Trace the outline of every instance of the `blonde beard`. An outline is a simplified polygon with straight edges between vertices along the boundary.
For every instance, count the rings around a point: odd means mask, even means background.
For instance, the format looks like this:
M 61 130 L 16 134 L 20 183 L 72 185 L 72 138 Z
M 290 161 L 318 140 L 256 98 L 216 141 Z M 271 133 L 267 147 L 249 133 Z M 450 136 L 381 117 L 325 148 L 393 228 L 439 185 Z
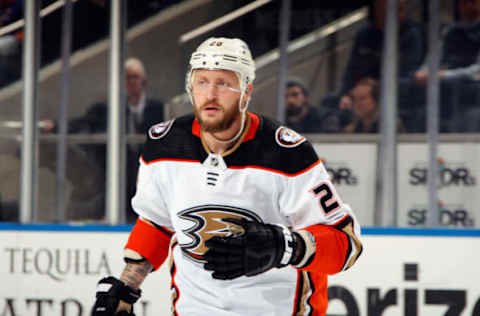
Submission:
M 217 104 L 217 106 L 220 106 L 223 114 L 223 119 L 212 122 L 207 122 L 202 119 L 200 111 L 197 107 L 194 107 L 194 113 L 203 131 L 211 133 L 215 133 L 222 132 L 231 128 L 241 115 L 239 110 L 237 106 L 232 107 L 231 111 L 227 112 L 224 107 Z M 201 107 L 202 109 L 205 105 Z M 238 100 L 236 103 L 238 104 Z

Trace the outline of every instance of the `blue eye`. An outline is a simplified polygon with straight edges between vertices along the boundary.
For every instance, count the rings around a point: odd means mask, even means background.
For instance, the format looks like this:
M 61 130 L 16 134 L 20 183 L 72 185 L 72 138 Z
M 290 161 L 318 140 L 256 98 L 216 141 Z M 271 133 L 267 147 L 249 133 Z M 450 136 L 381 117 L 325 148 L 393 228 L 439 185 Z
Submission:
M 221 94 L 226 93 L 230 91 L 236 92 L 240 92 L 240 90 L 236 88 L 232 88 L 230 84 L 228 82 L 220 81 L 216 83 L 211 83 L 208 81 L 203 79 L 199 79 L 193 83 L 193 85 L 197 91 L 202 91 L 200 92 L 204 93 L 209 90 L 207 88 L 211 85 L 216 88 L 217 92 Z
M 230 89 L 230 85 L 226 82 L 220 82 L 216 84 L 217 88 L 222 90 L 223 91 Z

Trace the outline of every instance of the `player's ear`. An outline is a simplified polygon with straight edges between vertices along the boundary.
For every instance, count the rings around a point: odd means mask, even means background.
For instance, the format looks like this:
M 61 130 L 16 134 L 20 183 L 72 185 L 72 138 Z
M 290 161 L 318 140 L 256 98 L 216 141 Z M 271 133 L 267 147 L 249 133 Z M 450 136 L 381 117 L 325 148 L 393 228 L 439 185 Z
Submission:
M 244 99 L 246 101 L 250 99 L 253 89 L 253 85 L 252 84 L 250 84 L 248 85 L 247 86 L 245 90 Z
M 246 108 L 248 105 L 249 99 L 250 101 L 251 94 L 253 90 L 253 86 L 254 85 L 250 84 L 246 87 L 245 92 L 245 93 L 243 97 L 242 107 Z
M 253 90 L 253 84 L 249 83 L 251 84 L 247 85 L 245 93 L 245 97 L 246 96 L 250 97 Z

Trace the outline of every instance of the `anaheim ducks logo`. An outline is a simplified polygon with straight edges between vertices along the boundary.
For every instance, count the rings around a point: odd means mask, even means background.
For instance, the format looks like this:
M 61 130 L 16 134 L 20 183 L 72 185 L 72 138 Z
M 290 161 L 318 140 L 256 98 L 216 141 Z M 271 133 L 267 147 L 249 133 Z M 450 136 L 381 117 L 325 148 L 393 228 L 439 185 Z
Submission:
M 280 146 L 290 148 L 298 146 L 306 140 L 305 137 L 304 137 L 293 130 L 282 126 L 277 129 L 276 134 L 276 140 L 277 142 Z
M 149 130 L 149 134 L 150 138 L 155 139 L 159 139 L 165 136 L 169 131 L 174 121 L 174 119 L 168 121 L 162 122 L 152 126 Z
M 194 223 L 192 227 L 183 230 L 183 233 L 189 237 L 192 241 L 188 243 L 180 244 L 184 253 L 190 258 L 198 262 L 203 262 L 203 256 L 208 249 L 205 245 L 205 242 L 214 236 L 223 236 L 240 235 L 244 233 L 243 228 L 237 225 L 222 221 L 226 218 L 246 219 L 251 221 L 262 222 L 261 218 L 252 212 L 244 209 L 231 207 L 222 205 L 206 205 L 185 210 L 177 214 L 179 218 L 190 221 Z

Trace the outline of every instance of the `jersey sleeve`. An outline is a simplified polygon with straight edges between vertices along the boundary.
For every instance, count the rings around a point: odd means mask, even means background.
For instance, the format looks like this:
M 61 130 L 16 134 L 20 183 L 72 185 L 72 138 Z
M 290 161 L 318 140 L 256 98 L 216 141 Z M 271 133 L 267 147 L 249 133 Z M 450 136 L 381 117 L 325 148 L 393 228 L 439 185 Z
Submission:
M 150 262 L 155 270 L 158 269 L 168 256 L 170 241 L 174 233 L 161 226 L 158 226 L 143 219 L 139 218 L 130 233 L 128 241 L 125 248 L 139 255 Z
M 149 164 L 140 157 L 140 164 L 137 179 L 137 188 L 135 196 L 132 199 L 132 206 L 135 212 L 141 217 L 150 221 L 155 224 L 166 228 L 173 231 L 173 226 L 172 226 L 168 211 L 161 188 L 160 177 L 155 177 L 156 173 L 158 176 L 159 170 L 155 170 L 155 168 L 161 168 L 160 166 L 153 164 Z
M 323 163 L 318 162 L 305 172 L 286 178 L 284 189 L 280 196 L 280 207 L 282 212 L 289 220 L 294 230 L 306 230 L 313 236 L 316 250 L 313 259 L 301 270 L 314 271 L 319 271 L 330 274 L 336 273 L 349 268 L 356 261 L 362 250 L 362 245 L 360 241 L 360 227 L 350 207 L 343 202 L 332 183 Z

